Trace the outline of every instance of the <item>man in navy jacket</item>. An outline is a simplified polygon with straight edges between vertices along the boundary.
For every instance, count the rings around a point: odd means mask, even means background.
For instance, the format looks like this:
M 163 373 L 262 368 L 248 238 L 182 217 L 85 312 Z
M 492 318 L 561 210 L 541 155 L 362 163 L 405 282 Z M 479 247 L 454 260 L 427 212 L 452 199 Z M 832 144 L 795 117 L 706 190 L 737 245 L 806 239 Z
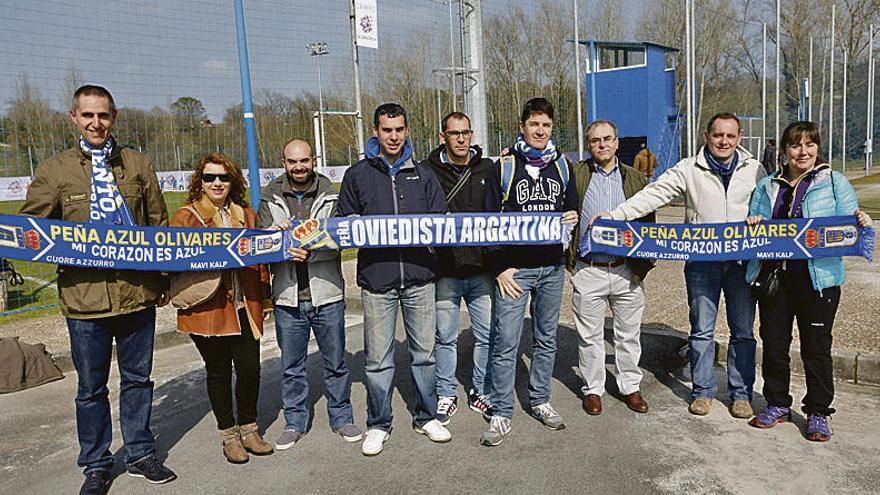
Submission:
M 391 431 L 392 419 L 391 396 L 395 365 L 393 347 L 398 307 L 403 307 L 403 318 L 411 360 L 411 370 L 416 392 L 413 425 L 414 430 L 436 442 L 449 442 L 451 434 L 435 417 L 437 403 L 434 352 L 436 259 L 432 249 L 423 247 L 406 248 L 367 248 L 358 251 L 357 282 L 362 289 L 366 383 L 368 402 L 367 434 L 362 446 L 363 455 L 379 455 Z M 430 168 L 413 162 L 405 111 L 399 104 L 385 103 L 375 110 L 373 121 L 373 136 L 367 144 L 367 157 L 351 167 L 345 174 L 339 195 L 338 215 L 345 216 L 391 215 L 446 212 L 446 196 Z

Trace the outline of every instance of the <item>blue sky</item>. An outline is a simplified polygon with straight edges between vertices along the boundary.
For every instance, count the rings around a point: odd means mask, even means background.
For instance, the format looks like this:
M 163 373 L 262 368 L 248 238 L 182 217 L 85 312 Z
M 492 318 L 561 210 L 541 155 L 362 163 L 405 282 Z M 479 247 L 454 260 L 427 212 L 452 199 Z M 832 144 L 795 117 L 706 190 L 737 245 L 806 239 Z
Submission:
M 6 111 L 8 100 L 14 96 L 15 77 L 26 73 L 55 108 L 61 108 L 65 74 L 71 66 L 81 72 L 85 81 L 107 85 L 121 105 L 142 108 L 168 105 L 179 96 L 195 96 L 203 101 L 212 119 L 221 119 L 226 107 L 240 102 L 241 95 L 232 0 L 96 0 L 88 2 L 73 0 L 7 0 L 0 16 L 0 59 L 4 60 L 0 80 L 0 111 Z M 330 54 L 323 58 L 325 88 L 346 91 L 351 83 L 348 12 L 348 0 L 244 0 L 253 90 L 270 89 L 293 97 L 304 91 L 316 92 L 315 62 L 305 49 L 308 42 L 319 40 L 328 42 Z M 399 48 L 403 40 L 425 35 L 443 43 L 448 32 L 447 6 L 430 0 L 378 0 L 380 39 L 380 49 Z M 529 12 L 535 3 L 525 0 L 484 0 L 484 17 L 515 3 L 523 6 Z M 376 50 L 361 49 L 362 70 L 378 70 Z M 433 65 L 448 65 L 448 50 L 437 49 Z M 560 19 L 560 29 L 566 29 L 565 19 Z M 581 1 L 581 9 L 592 2 Z M 630 10 L 628 18 L 638 14 Z

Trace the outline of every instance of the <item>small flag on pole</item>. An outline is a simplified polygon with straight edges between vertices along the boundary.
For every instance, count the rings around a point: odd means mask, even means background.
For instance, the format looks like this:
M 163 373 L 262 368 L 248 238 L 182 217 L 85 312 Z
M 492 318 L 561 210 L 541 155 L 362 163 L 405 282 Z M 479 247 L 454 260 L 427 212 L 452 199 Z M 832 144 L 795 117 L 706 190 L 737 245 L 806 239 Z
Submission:
M 377 4 L 377 0 L 355 0 L 355 16 L 356 44 L 360 47 L 378 49 L 378 44 Z

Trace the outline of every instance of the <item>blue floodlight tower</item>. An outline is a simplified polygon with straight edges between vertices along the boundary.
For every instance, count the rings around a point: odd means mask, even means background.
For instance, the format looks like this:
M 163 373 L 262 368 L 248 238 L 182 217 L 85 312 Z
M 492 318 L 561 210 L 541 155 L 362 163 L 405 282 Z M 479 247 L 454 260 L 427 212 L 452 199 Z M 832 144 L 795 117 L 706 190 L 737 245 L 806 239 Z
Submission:
M 242 105 L 245 130 L 247 157 L 249 176 L 251 205 L 255 210 L 259 208 L 260 198 L 260 177 L 253 106 L 248 56 L 242 0 L 235 0 L 236 27 L 242 92 Z
M 589 60 L 587 67 L 588 73 L 585 81 L 589 120 L 604 119 L 612 121 L 618 128 L 620 143 L 617 155 L 623 162 L 631 165 L 641 143 L 645 143 L 658 156 L 655 177 L 678 161 L 681 121 L 676 101 L 675 54 L 677 49 L 647 42 L 589 40 L 580 42 L 588 46 Z

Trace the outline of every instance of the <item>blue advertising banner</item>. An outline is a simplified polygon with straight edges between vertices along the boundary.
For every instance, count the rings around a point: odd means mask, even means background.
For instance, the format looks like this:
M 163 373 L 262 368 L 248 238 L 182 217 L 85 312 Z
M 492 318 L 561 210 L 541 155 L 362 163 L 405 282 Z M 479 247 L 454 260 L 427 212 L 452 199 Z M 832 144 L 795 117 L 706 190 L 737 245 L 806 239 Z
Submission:
M 564 231 L 559 213 L 479 213 L 475 214 L 378 216 L 302 220 L 292 221 L 290 230 L 128 227 L 99 224 L 85 224 L 13 215 L 0 215 L 0 258 L 97 268 L 163 271 L 191 271 L 234 268 L 257 264 L 280 262 L 290 259 L 288 248 L 323 249 L 439 246 L 534 244 L 560 244 Z
M 592 252 L 605 253 L 625 257 L 693 261 L 713 261 L 763 259 L 806 259 L 819 257 L 862 256 L 872 262 L 875 238 L 875 231 L 871 228 L 859 227 L 854 216 L 840 216 L 805 219 L 764 220 L 754 226 L 744 223 L 670 224 L 632 222 L 597 219 L 581 238 L 579 248 L 581 256 Z

